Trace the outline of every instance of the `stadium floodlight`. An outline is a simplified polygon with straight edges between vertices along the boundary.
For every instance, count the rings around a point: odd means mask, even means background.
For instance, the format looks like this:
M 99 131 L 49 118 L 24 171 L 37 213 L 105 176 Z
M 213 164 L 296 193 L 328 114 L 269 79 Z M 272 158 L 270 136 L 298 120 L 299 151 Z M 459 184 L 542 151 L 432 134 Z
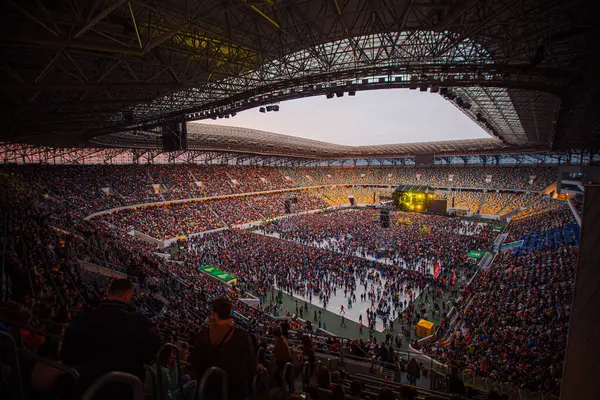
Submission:
M 259 110 L 259 112 L 263 113 L 267 112 L 266 111 L 264 107 L 260 107 Z

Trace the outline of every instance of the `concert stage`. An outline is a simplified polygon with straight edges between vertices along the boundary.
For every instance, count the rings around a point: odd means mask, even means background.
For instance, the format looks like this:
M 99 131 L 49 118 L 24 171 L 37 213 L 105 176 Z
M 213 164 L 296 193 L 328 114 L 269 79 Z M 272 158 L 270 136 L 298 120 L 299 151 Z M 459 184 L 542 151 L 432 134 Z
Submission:
M 431 186 L 411 185 L 400 185 L 395 190 L 393 194 L 393 204 L 399 209 L 403 211 L 418 212 L 445 213 L 447 207 L 446 200 L 434 200 L 434 190 Z

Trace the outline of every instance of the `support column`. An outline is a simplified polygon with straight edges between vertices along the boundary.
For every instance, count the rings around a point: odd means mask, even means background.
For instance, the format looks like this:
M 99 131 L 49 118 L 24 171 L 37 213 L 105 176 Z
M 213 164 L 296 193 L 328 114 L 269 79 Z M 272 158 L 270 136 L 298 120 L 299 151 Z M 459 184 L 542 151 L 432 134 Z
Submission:
M 600 399 L 600 185 L 586 185 L 584 195 L 584 209 L 582 222 L 579 258 L 576 272 L 575 283 L 563 373 L 561 393 L 560 400 Z

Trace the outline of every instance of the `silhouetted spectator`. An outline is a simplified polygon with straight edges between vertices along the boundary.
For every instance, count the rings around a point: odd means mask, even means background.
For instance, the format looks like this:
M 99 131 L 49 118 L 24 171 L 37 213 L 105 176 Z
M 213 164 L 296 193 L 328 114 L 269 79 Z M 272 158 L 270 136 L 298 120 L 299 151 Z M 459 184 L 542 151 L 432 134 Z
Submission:
M 115 279 L 107 291 L 107 299 L 94 310 L 73 321 L 66 334 L 63 349 L 63 363 L 78 368 L 81 374 L 80 383 L 81 391 L 85 389 L 98 378 L 108 372 L 119 371 L 132 374 L 144 380 L 144 364 L 149 364 L 155 356 L 161 344 L 160 339 L 149 319 L 136 311 L 130 306 L 133 290 L 132 283 L 126 279 Z M 115 387 L 107 386 L 98 397 L 115 399 L 114 393 L 123 393 Z
M 217 367 L 223 370 L 227 375 L 227 398 L 231 400 L 244 400 L 248 393 L 248 384 L 257 370 L 256 356 L 249 336 L 247 332 L 234 326 L 231 319 L 232 311 L 232 304 L 227 298 L 219 298 L 212 301 L 212 311 L 208 328 L 201 331 L 194 343 L 194 348 L 192 358 L 193 365 L 199 380 L 210 367 Z M 221 394 L 220 380 L 213 376 L 206 384 L 204 395 L 206 399 L 220 398 Z

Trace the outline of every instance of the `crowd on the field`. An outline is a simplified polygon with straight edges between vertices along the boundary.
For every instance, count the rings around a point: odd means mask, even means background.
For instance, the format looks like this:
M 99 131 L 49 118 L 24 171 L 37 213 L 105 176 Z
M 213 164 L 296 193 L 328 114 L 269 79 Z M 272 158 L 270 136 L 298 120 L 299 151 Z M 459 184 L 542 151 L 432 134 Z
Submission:
M 467 264 L 467 253 L 471 250 L 480 250 L 491 247 L 495 234 L 488 225 L 434 215 L 427 215 L 418 213 L 392 212 L 390 216 L 391 224 L 390 228 L 382 228 L 379 220 L 379 210 L 373 209 L 340 212 L 291 217 L 276 221 L 262 228 L 264 232 L 277 235 L 282 238 L 308 245 L 315 245 L 352 256 L 357 255 L 374 259 L 382 256 L 381 251 L 395 265 L 405 266 L 424 273 L 433 273 L 436 265 L 444 269 L 459 269 Z
M 364 317 L 364 326 L 374 329 L 379 319 L 385 328 L 394 320 L 402 315 L 408 327 L 412 324 L 416 313 L 412 302 L 427 284 L 442 291 L 451 286 L 451 270 L 443 270 L 435 280 L 432 274 L 425 274 L 415 270 L 400 268 L 355 256 L 304 245 L 294 242 L 240 230 L 227 230 L 191 239 L 191 250 L 188 256 L 188 260 L 192 266 L 208 265 L 217 265 L 237 276 L 250 289 L 264 300 L 268 288 L 275 287 L 288 293 L 301 295 L 311 303 L 320 304 L 326 309 L 332 309 L 328 305 L 332 296 L 342 290 L 350 308 L 356 302 L 370 302 L 369 310 Z M 359 290 L 364 297 L 356 297 Z M 340 310 L 334 309 L 335 314 Z

